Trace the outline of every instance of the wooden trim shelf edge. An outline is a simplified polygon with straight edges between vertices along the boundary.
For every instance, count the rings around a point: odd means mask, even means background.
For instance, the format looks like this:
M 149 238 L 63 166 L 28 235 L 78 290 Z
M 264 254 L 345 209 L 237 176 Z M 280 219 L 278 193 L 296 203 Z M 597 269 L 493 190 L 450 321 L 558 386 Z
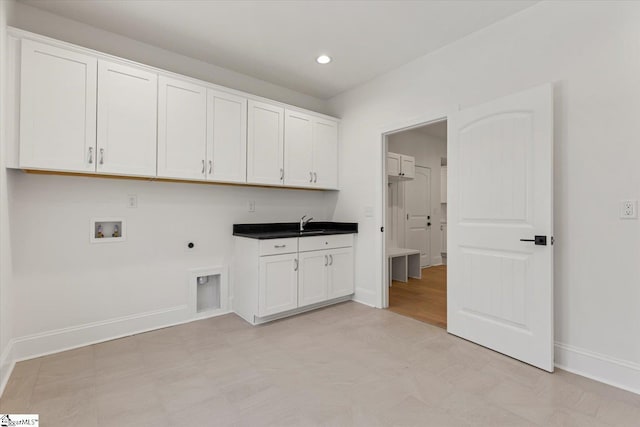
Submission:
M 90 173 L 70 172 L 55 171 L 28 169 L 20 169 L 25 173 L 37 175 L 72 176 L 95 178 L 116 179 L 123 180 L 152 181 L 174 183 L 182 183 L 197 184 L 214 185 L 227 186 L 250 187 L 269 188 L 280 189 L 290 189 L 312 191 L 340 191 L 336 189 L 326 189 L 288 186 L 279 186 L 259 184 L 249 183 L 237 183 L 210 181 L 191 180 L 155 177 L 141 177 L 133 176 L 111 175 Z

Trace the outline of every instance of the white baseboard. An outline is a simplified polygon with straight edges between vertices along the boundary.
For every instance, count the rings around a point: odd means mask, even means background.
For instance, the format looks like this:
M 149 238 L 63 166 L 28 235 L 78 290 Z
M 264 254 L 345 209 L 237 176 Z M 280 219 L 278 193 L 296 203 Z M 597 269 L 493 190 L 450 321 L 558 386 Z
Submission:
M 356 288 L 356 290 L 352 300 L 359 303 L 372 307 L 377 308 L 381 308 L 376 302 L 378 298 L 378 294 L 374 291 L 368 289 L 360 288 Z
M 1 396 L 15 364 L 20 361 L 55 353 L 148 331 L 196 320 L 186 304 L 174 307 L 133 315 L 66 328 L 59 329 L 12 339 L 9 343 L 0 357 L 0 396 Z
M 9 341 L 3 351 L 0 355 L 0 397 L 1 397 L 11 374 L 15 365 L 15 363 L 11 353 L 12 353 L 13 342 Z
M 555 366 L 561 369 L 619 388 L 638 394 L 640 394 L 640 365 L 636 363 L 617 359 L 573 346 L 567 344 L 555 342 Z
M 187 304 L 179 306 L 97 322 L 16 338 L 11 340 L 0 357 L 0 397 L 3 392 L 14 366 L 17 362 L 47 355 L 124 337 L 206 318 L 230 313 L 230 310 L 218 311 L 204 315 L 194 315 Z
M 13 357 L 16 362 L 76 348 L 118 338 L 186 322 L 191 321 L 192 317 L 187 305 L 179 306 L 97 322 L 20 337 L 13 340 Z

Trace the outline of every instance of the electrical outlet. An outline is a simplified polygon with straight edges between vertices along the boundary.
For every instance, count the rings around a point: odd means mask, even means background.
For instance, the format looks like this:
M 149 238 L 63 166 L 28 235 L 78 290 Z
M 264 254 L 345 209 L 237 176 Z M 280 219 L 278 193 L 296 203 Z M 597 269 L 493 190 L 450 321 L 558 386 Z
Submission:
M 637 207 L 638 203 L 637 200 L 625 200 L 621 201 L 620 210 L 620 219 L 638 219 Z
M 130 208 L 137 208 L 137 195 L 128 195 L 127 198 L 127 207 Z
M 250 200 L 248 206 L 248 211 L 251 212 L 255 212 L 255 202 L 254 200 Z

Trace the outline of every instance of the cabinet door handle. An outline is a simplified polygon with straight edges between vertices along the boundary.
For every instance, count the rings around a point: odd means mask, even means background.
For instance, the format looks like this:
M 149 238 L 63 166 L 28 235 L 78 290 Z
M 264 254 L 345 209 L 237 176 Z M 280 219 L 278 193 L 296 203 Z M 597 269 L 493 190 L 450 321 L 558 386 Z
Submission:
M 93 147 L 89 147 L 88 162 L 89 164 L 93 164 Z
M 324 267 L 325 265 L 325 267 L 328 266 L 328 255 L 325 255 L 324 257 L 325 259 Z
M 100 160 L 99 162 L 101 165 L 104 164 L 104 150 L 102 147 L 100 150 Z
M 313 172 L 309 172 L 310 174 L 310 181 L 308 182 L 312 183 L 313 181 Z
M 312 173 L 314 174 L 314 183 L 318 182 L 317 181 L 317 174 L 316 172 Z
M 330 266 L 333 265 L 333 256 L 331 255 L 329 255 L 330 259 L 330 263 L 329 264 Z
M 213 161 L 209 160 L 209 168 L 208 173 L 211 174 L 212 172 L 212 162 Z
M 298 259 L 294 259 L 294 271 L 298 271 Z
M 202 162 L 202 166 L 201 173 L 204 174 L 205 172 L 205 161 L 203 158 Z
M 285 248 L 286 246 L 286 244 L 281 244 L 283 245 L 274 245 L 274 248 Z
M 284 169 L 282 168 L 280 168 L 280 180 L 283 180 L 284 178 Z

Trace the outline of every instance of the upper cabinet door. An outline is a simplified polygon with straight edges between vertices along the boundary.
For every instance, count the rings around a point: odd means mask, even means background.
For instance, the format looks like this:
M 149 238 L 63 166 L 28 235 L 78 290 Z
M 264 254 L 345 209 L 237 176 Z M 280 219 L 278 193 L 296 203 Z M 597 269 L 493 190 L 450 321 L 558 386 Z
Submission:
M 237 96 L 209 89 L 207 111 L 208 116 L 207 147 L 207 179 L 213 181 L 234 182 L 241 183 L 246 182 L 247 113 L 247 99 Z
M 142 176 L 156 176 L 157 85 L 157 74 L 139 68 L 112 62 L 100 60 L 98 66 L 97 155 L 97 172 Z
M 388 152 L 386 161 L 387 175 L 390 177 L 396 177 L 400 176 L 401 170 L 401 155 L 396 153 Z
M 21 62 L 20 143 L 20 167 L 77 172 L 95 172 L 97 58 L 60 48 L 50 46 L 25 39 L 22 43 Z
M 286 109 L 285 114 L 285 139 L 284 143 L 285 151 L 284 157 L 285 161 L 285 174 L 284 185 L 306 187 L 314 187 L 313 162 L 313 120 L 311 116 Z
M 282 185 L 286 172 L 283 165 L 284 147 L 284 108 L 261 102 L 248 100 L 248 111 L 247 178 L 248 183 L 275 185 Z
M 314 132 L 313 157 L 314 167 L 313 171 L 314 175 L 314 184 L 316 187 L 330 189 L 337 189 L 338 185 L 338 122 L 316 118 L 314 121 Z
M 159 81 L 158 108 L 158 177 L 205 180 L 206 167 L 207 95 L 207 88 L 176 79 L 160 76 Z
M 401 169 L 402 177 L 407 179 L 411 179 L 415 178 L 415 157 L 409 156 L 401 155 Z

